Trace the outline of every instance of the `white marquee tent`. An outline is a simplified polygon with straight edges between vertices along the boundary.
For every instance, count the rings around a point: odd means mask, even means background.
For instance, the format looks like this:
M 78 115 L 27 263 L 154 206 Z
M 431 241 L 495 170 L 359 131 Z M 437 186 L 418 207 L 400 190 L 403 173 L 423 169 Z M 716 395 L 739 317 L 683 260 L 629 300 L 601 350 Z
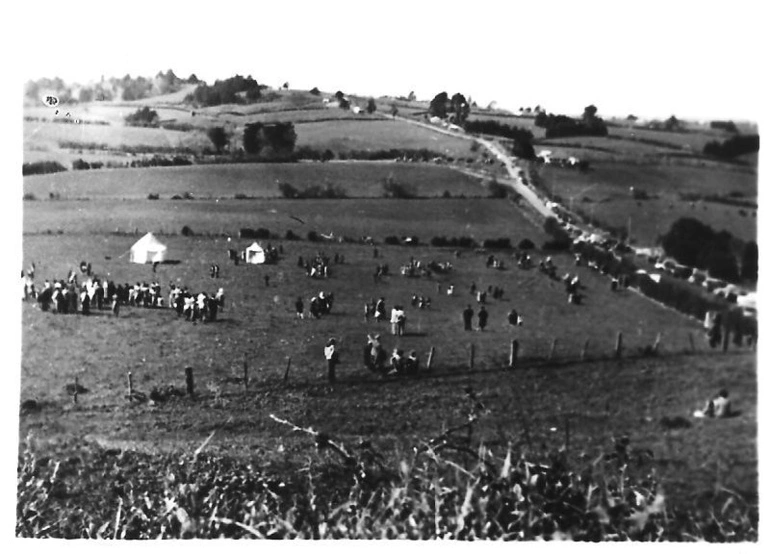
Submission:
M 137 263 L 144 263 L 165 262 L 167 254 L 167 247 L 158 240 L 152 233 L 148 232 L 131 247 L 130 252 L 130 262 Z
M 245 250 L 245 259 L 246 263 L 255 264 L 261 264 L 265 263 L 265 252 L 263 248 L 256 242 L 255 242 Z

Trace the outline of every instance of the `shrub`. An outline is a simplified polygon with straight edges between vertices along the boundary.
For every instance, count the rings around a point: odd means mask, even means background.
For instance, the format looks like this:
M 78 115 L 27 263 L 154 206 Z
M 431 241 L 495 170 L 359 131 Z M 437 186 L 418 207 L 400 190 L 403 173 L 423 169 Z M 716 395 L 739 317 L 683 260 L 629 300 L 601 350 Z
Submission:
M 285 235 L 285 239 L 291 241 L 301 240 L 300 239 L 300 237 L 296 234 L 290 229 L 286 231 Z
M 281 194 L 284 198 L 293 199 L 300 197 L 300 193 L 298 189 L 289 183 L 282 181 L 278 183 L 278 187 Z
M 443 236 L 439 236 L 441 237 L 433 237 L 430 241 L 431 246 L 436 247 L 446 247 L 448 244 L 447 238 Z
M 544 223 L 544 230 L 553 238 L 543 243 L 543 249 L 548 250 L 565 250 L 569 248 L 572 242 L 567 232 L 562 228 L 554 217 L 547 217 Z
M 571 244 L 568 240 L 566 241 L 562 239 L 552 239 L 545 241 L 542 245 L 542 249 L 550 251 L 564 251 L 569 249 Z
M 384 243 L 390 245 L 399 245 L 401 242 L 399 237 L 395 236 L 388 236 L 384 238 Z
M 87 170 L 91 168 L 90 164 L 82 159 L 78 159 L 72 162 L 73 171 L 74 170 Z
M 531 250 L 535 248 L 535 244 L 529 239 L 528 238 L 524 238 L 519 242 L 517 247 L 522 250 Z
M 149 193 L 147 197 L 148 200 L 158 200 L 159 198 L 159 194 L 157 193 Z
M 408 185 L 397 182 L 391 174 L 390 176 L 388 176 L 383 184 L 383 196 L 386 198 L 391 198 L 410 199 L 416 197 L 416 192 L 413 186 Z
M 485 239 L 482 243 L 483 248 L 488 249 L 497 249 L 502 250 L 511 249 L 512 247 L 511 243 L 509 238 L 499 238 L 497 239 Z
M 487 189 L 489 198 L 507 198 L 510 188 L 498 182 L 496 178 L 494 178 L 485 185 Z
M 181 230 L 181 234 L 186 237 L 192 236 L 195 234 L 189 226 L 185 225 Z
M 266 228 L 259 228 L 255 231 L 255 235 L 254 238 L 259 239 L 268 239 L 272 236 L 270 231 Z
M 130 114 L 124 118 L 127 125 L 131 126 L 148 127 L 157 127 L 158 125 L 159 117 L 156 111 L 149 108 L 150 107 L 145 106 Z
M 36 196 L 32 193 L 31 193 L 27 192 L 29 193 L 24 193 L 23 198 L 23 200 L 28 201 L 33 201 L 37 200 Z
M 738 135 L 724 141 L 725 142 L 713 141 L 706 144 L 703 149 L 704 155 L 725 159 L 729 159 L 746 154 L 758 152 L 760 146 L 759 135 Z
M 59 172 L 68 170 L 63 165 L 56 161 L 44 161 L 38 162 L 24 163 L 22 167 L 22 176 L 38 174 L 45 174 Z
M 317 232 L 312 230 L 307 232 L 307 240 L 311 242 L 316 242 L 320 241 L 320 238 Z

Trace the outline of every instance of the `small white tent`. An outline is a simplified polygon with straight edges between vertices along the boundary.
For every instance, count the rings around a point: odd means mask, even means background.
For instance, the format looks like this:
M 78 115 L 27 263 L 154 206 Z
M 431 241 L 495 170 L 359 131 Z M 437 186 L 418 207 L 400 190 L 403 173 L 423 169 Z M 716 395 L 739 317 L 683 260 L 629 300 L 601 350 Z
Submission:
M 159 241 L 152 233 L 148 232 L 131 247 L 130 252 L 130 261 L 134 263 L 144 263 L 165 262 L 167 253 L 167 247 Z
M 246 263 L 257 264 L 261 264 L 265 263 L 265 253 L 263 248 L 256 242 L 255 242 L 245 250 L 245 259 Z

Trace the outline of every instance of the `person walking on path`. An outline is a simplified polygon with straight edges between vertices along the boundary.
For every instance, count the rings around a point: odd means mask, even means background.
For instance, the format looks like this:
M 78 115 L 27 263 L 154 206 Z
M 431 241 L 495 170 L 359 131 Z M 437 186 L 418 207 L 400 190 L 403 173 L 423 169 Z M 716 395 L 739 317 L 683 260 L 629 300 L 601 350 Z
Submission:
M 463 313 L 464 330 L 468 331 L 472 330 L 472 320 L 474 312 L 469 303 Z
M 335 371 L 337 363 L 339 362 L 339 356 L 336 347 L 336 339 L 330 338 L 327 342 L 324 351 L 324 355 L 327 362 L 328 376 L 329 383 L 335 383 L 336 379 Z
M 482 305 L 478 313 L 478 318 L 479 330 L 483 332 L 487 324 L 488 317 L 488 313 L 483 305 Z

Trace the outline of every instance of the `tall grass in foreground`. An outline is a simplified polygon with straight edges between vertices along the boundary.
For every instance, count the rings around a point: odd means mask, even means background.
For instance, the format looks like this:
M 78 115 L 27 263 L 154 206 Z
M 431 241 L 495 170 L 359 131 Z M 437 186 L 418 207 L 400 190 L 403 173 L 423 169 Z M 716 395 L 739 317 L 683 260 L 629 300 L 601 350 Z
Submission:
M 479 414 L 471 411 L 466 422 L 417 447 L 391 464 L 366 440 L 351 449 L 312 429 L 303 429 L 283 420 L 273 419 L 313 438 L 318 454 L 290 480 L 267 473 L 246 462 L 201 453 L 208 440 L 193 454 L 151 455 L 81 445 L 59 460 L 39 455 L 29 438 L 19 460 L 16 533 L 24 537 L 110 538 L 115 539 L 200 538 L 435 539 L 574 540 L 658 540 L 757 541 L 757 507 L 748 505 L 739 495 L 720 489 L 707 509 L 681 510 L 670 504 L 652 468 L 651 452 L 631 448 L 626 438 L 615 439 L 611 452 L 592 460 L 578 456 L 580 467 L 570 467 L 566 447 L 535 460 L 509 447 L 502 457 L 473 441 L 473 426 Z

